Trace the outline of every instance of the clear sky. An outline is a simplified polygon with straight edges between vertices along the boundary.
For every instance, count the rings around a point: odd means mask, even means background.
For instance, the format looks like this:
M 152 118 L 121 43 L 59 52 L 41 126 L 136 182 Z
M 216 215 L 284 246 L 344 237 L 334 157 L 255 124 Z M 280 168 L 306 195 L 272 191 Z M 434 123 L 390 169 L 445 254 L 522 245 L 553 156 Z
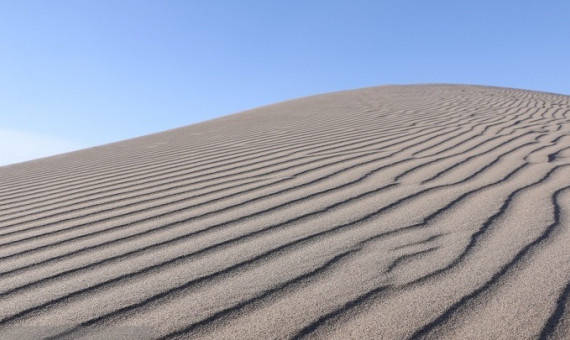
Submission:
M 0 0 L 0 165 L 80 148 L 102 144 L 182 126 L 274 102 L 313 94 L 385 84 L 432 83 L 462 83 L 514 87 L 570 94 L 570 0 L 481 0 L 475 1 L 427 0 L 299 0 L 283 1 L 261 0 L 152 0 Z

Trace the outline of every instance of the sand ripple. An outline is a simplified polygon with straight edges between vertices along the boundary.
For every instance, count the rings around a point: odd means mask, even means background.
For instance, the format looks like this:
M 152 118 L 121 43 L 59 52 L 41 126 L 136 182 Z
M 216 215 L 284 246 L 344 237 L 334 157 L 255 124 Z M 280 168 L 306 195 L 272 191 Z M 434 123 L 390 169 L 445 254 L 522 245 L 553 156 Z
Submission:
M 447 338 L 478 339 L 569 338 L 570 320 L 570 97 L 529 91 L 465 85 L 381 86 L 316 96 L 280 103 L 157 134 L 49 158 L 0 168 L 0 339 L 32 339 L 129 338 L 288 339 L 306 338 L 363 339 Z

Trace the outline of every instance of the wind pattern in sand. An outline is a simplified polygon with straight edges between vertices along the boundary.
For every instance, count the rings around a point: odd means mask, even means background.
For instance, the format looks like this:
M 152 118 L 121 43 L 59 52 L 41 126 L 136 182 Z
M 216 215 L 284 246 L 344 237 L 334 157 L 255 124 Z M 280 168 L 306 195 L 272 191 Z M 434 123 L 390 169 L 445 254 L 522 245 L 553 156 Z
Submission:
M 166 132 L 35 161 L 0 168 L 0 338 L 78 339 L 91 337 L 173 339 L 279 339 L 322 338 L 329 339 L 482 338 L 566 338 L 570 332 L 570 96 L 490 87 L 451 85 L 381 86 L 322 95 L 280 103 Z

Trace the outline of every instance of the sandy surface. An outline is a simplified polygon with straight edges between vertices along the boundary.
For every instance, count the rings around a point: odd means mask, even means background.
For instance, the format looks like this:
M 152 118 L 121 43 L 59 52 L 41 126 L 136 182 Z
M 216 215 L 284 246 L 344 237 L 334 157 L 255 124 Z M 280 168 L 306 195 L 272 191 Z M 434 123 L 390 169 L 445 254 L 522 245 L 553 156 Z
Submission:
M 490 87 L 450 85 L 419 85 L 415 86 L 386 86 L 321 95 L 280 103 L 157 134 L 26 163 L 0 167 L 0 339 L 179 339 L 283 339 L 312 338 L 335 339 L 489 339 L 570 338 L 570 96 Z

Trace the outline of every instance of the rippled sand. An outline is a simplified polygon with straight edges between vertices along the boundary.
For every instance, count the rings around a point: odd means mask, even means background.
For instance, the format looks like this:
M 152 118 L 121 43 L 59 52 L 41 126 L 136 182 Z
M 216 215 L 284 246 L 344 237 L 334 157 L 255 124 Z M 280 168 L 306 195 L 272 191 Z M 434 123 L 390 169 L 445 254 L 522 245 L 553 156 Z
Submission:
M 492 87 L 451 85 L 378 86 L 315 96 L 272 105 L 153 135 L 30 162 L 0 168 L 0 339 L 51 338 L 76 339 L 141 338 L 272 339 L 305 338 L 342 339 L 485 339 L 570 338 L 570 96 Z

